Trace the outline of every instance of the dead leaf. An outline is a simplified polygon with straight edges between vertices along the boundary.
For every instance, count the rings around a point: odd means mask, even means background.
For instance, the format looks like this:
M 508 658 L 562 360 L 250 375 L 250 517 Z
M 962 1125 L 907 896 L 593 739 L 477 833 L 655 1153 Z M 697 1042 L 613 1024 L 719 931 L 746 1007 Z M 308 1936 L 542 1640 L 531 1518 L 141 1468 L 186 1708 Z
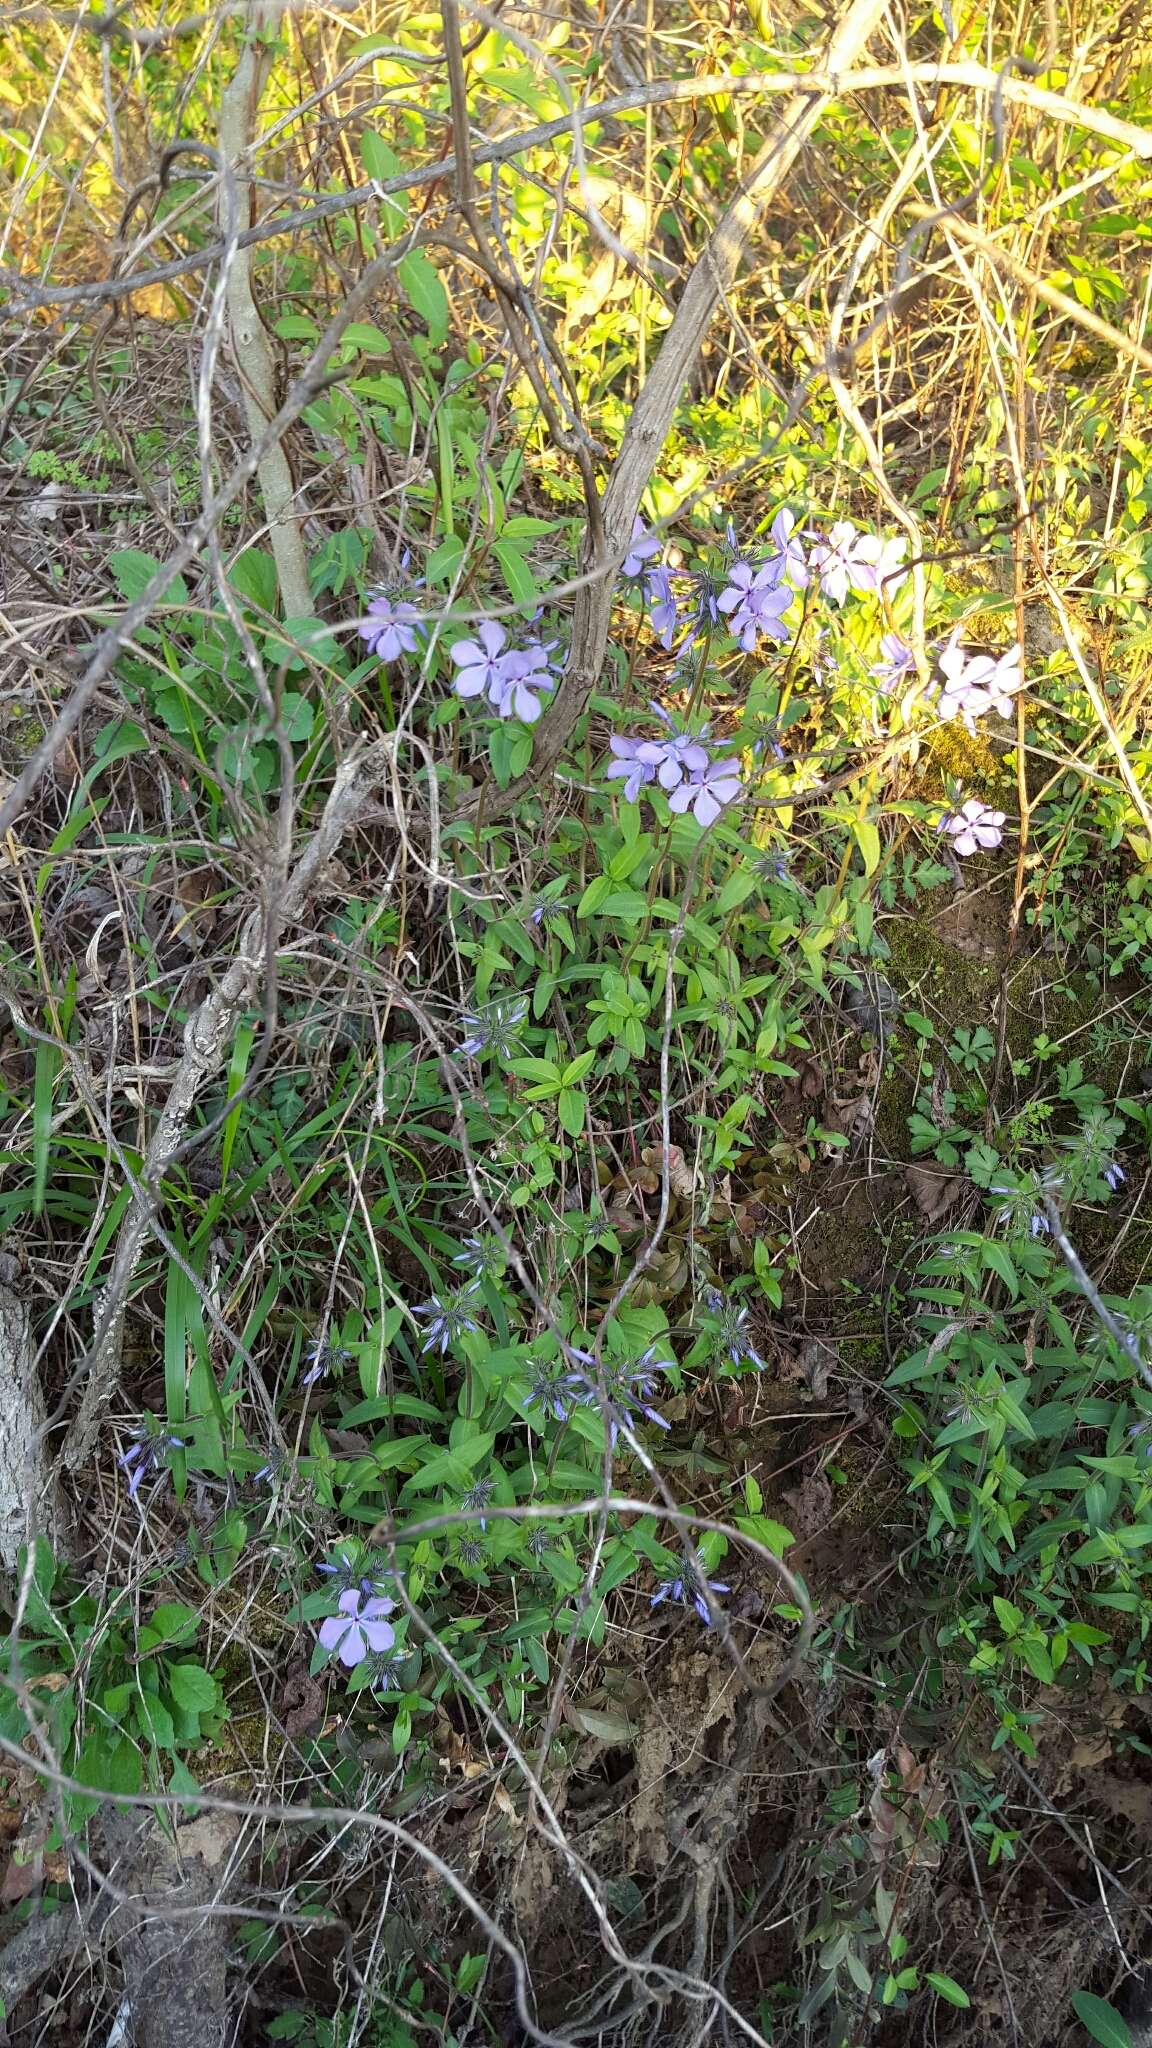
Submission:
M 796 1363 L 814 1398 L 822 1401 L 827 1397 L 830 1371 L 838 1362 L 837 1347 L 817 1338 L 810 1338 L 802 1345 Z
M 668 1175 L 670 1191 L 674 1195 L 686 1201 L 691 1198 L 695 1190 L 695 1181 L 691 1170 L 688 1166 L 682 1149 L 679 1145 L 671 1144 L 668 1151 Z M 649 1147 L 642 1150 L 641 1156 L 643 1163 L 657 1173 L 658 1179 L 662 1177 L 663 1155 L 661 1147 Z
M 625 1711 L 603 1712 L 572 1704 L 565 1700 L 564 1709 L 566 1717 L 579 1731 L 608 1746 L 615 1747 L 631 1747 L 636 1740 L 637 1730 Z
M 969 1184 L 966 1174 L 948 1172 L 946 1168 L 916 1163 L 904 1166 L 904 1176 L 917 1207 L 927 1222 L 935 1222 L 956 1204 L 967 1192 Z
M 791 1105 L 821 1097 L 825 1091 L 825 1082 L 819 1067 L 812 1060 L 801 1060 L 794 1076 L 786 1082 L 782 1092 L 782 1100 Z
M 319 1677 L 311 1675 L 302 1662 L 288 1668 L 280 1700 L 280 1712 L 285 1734 L 294 1740 L 315 1730 L 323 1720 L 326 1697 L 326 1687 Z
M 785 1492 L 784 1498 L 791 1508 L 790 1524 L 799 1540 L 807 1540 L 819 1534 L 828 1523 L 832 1512 L 832 1487 L 823 1469 L 817 1468 L 804 1477 L 799 1487 Z

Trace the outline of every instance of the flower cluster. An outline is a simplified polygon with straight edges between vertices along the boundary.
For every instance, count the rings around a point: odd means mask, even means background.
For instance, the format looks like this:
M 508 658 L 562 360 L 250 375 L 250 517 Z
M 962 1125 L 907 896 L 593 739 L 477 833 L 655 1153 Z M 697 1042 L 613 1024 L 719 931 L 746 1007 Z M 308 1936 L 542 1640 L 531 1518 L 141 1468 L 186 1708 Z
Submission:
M 694 1557 L 685 1560 L 677 1576 L 662 1583 L 649 1602 L 653 1608 L 670 1598 L 685 1605 L 692 1605 L 707 1628 L 712 1626 L 712 1619 L 705 1591 L 715 1594 L 730 1592 L 731 1586 L 725 1582 L 712 1581 L 706 1577 L 703 1559 L 698 1551 Z
M 436 1348 L 444 1356 L 463 1334 L 478 1332 L 479 1326 L 472 1311 L 481 1282 L 477 1277 L 445 1298 L 434 1293 L 426 1303 L 415 1305 L 412 1310 L 414 1316 L 428 1319 L 421 1349 L 423 1355 Z
M 528 997 L 496 997 L 479 1012 L 465 1013 L 463 1020 L 467 1034 L 458 1049 L 463 1057 L 476 1057 L 485 1052 L 493 1052 L 505 1062 L 515 1057 L 519 1047 L 518 1030 L 528 1015 Z
M 526 1405 L 539 1407 L 542 1414 L 560 1422 L 567 1422 L 577 1407 L 605 1410 L 610 1445 L 614 1449 L 621 1429 L 640 1417 L 666 1430 L 671 1425 L 651 1404 L 659 1386 L 656 1375 L 673 1369 L 670 1360 L 657 1358 L 651 1346 L 634 1365 L 620 1360 L 605 1360 L 599 1367 L 591 1355 L 569 1346 L 571 1357 L 580 1362 L 575 1369 L 564 1370 L 554 1365 L 541 1365 L 526 1397 Z
M 609 746 L 614 757 L 606 771 L 606 778 L 622 780 L 624 800 L 636 803 L 645 787 L 655 783 L 667 794 L 671 811 L 681 814 L 690 809 L 702 828 L 713 824 L 727 805 L 739 800 L 742 794 L 740 762 L 734 758 L 715 759 L 708 753 L 708 728 L 695 735 L 680 728 L 669 713 L 653 702 L 649 707 L 664 724 L 668 735 L 660 740 L 612 736 Z
M 463 699 L 483 697 L 500 718 L 519 717 L 524 723 L 534 723 L 542 714 L 544 697 L 555 687 L 554 656 L 558 643 L 535 640 L 523 647 L 509 646 L 505 630 L 493 621 L 482 621 L 475 638 L 456 641 L 449 650 L 456 672 L 452 686 Z
M 301 1376 L 301 1386 L 311 1387 L 327 1376 L 336 1367 L 348 1361 L 352 1355 L 350 1351 L 321 1339 L 316 1339 L 309 1342 L 303 1358 L 308 1369 Z
M 166 1431 L 150 1416 L 146 1426 L 136 1432 L 128 1448 L 117 1461 L 118 1468 L 128 1473 L 128 1494 L 135 1499 L 143 1483 L 168 1469 L 166 1453 L 171 1450 L 185 1448 L 188 1441 Z
M 705 1314 L 702 1320 L 703 1331 L 709 1340 L 715 1362 L 722 1370 L 727 1366 L 739 1371 L 743 1366 L 750 1366 L 757 1370 L 765 1370 L 765 1361 L 755 1349 L 748 1334 L 749 1308 L 726 1299 L 720 1289 L 709 1285 L 703 1296 Z

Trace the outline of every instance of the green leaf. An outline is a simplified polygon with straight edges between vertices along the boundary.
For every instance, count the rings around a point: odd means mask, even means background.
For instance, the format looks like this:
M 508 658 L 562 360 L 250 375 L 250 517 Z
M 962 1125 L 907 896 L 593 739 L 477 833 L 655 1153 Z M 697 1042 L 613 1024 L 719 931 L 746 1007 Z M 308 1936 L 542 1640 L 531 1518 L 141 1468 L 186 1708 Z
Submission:
M 379 356 L 389 356 L 392 352 L 393 342 L 386 332 L 371 323 L 351 322 L 344 330 L 341 337 L 342 344 L 350 346 L 365 354 Z
M 138 598 L 162 565 L 155 556 L 133 548 L 112 550 L 106 558 L 123 597 L 130 603 Z M 174 575 L 164 589 L 158 602 L 185 605 L 188 597 L 187 588 L 182 577 Z
M 1014 1300 L 1019 1296 L 1019 1281 L 1013 1264 L 1005 1248 L 1001 1245 L 992 1241 L 985 1241 L 981 1248 L 981 1259 L 984 1266 L 997 1274 L 1004 1282 Z
M 432 347 L 439 349 L 448 337 L 450 311 L 447 293 L 435 267 L 423 250 L 412 250 L 398 265 L 396 273 L 400 284 L 413 309 L 424 322 Z
M 587 1099 L 583 1089 L 563 1087 L 557 1099 L 557 1111 L 561 1127 L 570 1138 L 577 1139 L 584 1129 L 587 1107 Z
M 136 1698 L 136 1714 L 145 1735 L 150 1737 L 158 1748 L 172 1751 L 176 1744 L 176 1734 L 171 1714 L 162 1701 L 144 1692 Z
M 185 1639 L 196 1631 L 197 1617 L 193 1609 L 180 1602 L 166 1602 L 159 1605 L 150 1618 L 147 1627 L 157 1643 Z
M 1132 2048 L 1132 2036 L 1126 2021 L 1110 2003 L 1086 1991 L 1078 1990 L 1072 1994 L 1071 2003 L 1074 2011 L 1094 2041 L 1101 2044 L 1103 2048 Z
M 516 602 L 532 608 L 539 602 L 539 595 L 530 570 L 523 556 L 515 546 L 502 541 L 496 541 L 491 549 L 496 558 L 509 593 Z
M 450 582 L 456 573 L 464 554 L 464 544 L 454 532 L 446 536 L 429 556 L 425 568 L 427 582 Z
M 879 832 L 877 826 L 869 820 L 857 820 L 853 822 L 852 830 L 862 857 L 866 876 L 871 877 L 879 866 L 881 857 L 881 845 Z
M 238 595 L 256 607 L 271 614 L 276 610 L 278 583 L 274 559 L 268 551 L 253 547 L 245 550 L 239 555 L 229 571 L 228 581 Z
M 216 1681 L 203 1666 L 194 1663 L 168 1665 L 166 1671 L 167 1688 L 176 1704 L 187 1711 L 199 1714 L 211 1711 L 219 1705 L 219 1688 Z
M 950 2004 L 959 2008 L 966 2008 L 970 2006 L 970 1998 L 966 1991 L 950 1977 L 943 1973 L 925 1971 L 925 1982 Z

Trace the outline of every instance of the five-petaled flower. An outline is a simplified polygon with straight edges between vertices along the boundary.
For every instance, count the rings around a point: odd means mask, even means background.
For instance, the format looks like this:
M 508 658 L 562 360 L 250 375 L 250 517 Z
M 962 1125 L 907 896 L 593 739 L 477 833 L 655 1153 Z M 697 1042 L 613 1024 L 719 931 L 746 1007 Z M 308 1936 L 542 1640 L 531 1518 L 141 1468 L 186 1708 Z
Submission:
M 450 647 L 450 655 L 457 669 L 453 687 L 458 695 L 465 698 L 484 695 L 494 701 L 502 685 L 504 655 L 507 637 L 503 628 L 495 622 L 485 620 L 478 626 L 475 639 L 458 640 Z
M 959 644 L 958 632 L 954 635 L 940 654 L 937 663 L 942 679 L 937 709 L 941 720 L 950 721 L 959 718 L 970 732 L 975 731 L 975 720 L 992 708 L 1005 718 L 1011 713 L 1013 697 L 1023 686 L 1022 653 L 1017 643 L 1001 654 L 975 653 Z
M 338 1602 L 340 1613 L 325 1620 L 319 1630 L 319 1643 L 330 1652 L 335 1652 L 346 1667 L 353 1668 L 370 1653 L 379 1655 L 392 1649 L 395 1641 L 395 1630 L 385 1618 L 394 1611 L 395 1603 L 388 1598 L 368 1597 L 360 1589 L 351 1588 L 341 1594 Z
M 385 663 L 393 663 L 403 654 L 417 653 L 423 624 L 420 610 L 408 600 L 396 598 L 383 591 L 372 594 L 368 602 L 367 614 L 358 624 L 358 630 L 374 654 Z
M 725 807 L 738 801 L 742 795 L 739 762 L 734 759 L 711 761 L 703 771 L 694 772 L 689 780 L 681 783 L 669 796 L 669 808 L 679 814 L 691 809 L 698 824 L 704 828 L 711 826 L 721 814 Z
M 958 812 L 942 820 L 937 829 L 948 834 L 952 838 L 953 850 L 959 855 L 968 856 L 980 849 L 994 849 L 1001 844 L 1006 813 L 995 810 L 978 800 L 969 798 Z

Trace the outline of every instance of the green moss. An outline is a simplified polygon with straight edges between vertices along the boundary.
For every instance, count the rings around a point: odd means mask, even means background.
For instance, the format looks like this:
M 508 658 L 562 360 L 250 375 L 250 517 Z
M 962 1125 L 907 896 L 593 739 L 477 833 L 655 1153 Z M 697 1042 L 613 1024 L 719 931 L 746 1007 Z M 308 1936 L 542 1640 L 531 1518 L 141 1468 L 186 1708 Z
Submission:
M 988 1019 L 999 977 L 996 962 L 978 959 L 949 942 L 934 928 L 927 898 L 919 915 L 896 919 L 884 928 L 891 955 L 889 974 L 898 993 L 910 999 L 910 1007 L 926 1008 L 926 1001 L 945 1015 L 951 1025 L 970 1027 Z M 990 903 L 989 934 L 998 933 L 1002 921 L 998 906 Z

